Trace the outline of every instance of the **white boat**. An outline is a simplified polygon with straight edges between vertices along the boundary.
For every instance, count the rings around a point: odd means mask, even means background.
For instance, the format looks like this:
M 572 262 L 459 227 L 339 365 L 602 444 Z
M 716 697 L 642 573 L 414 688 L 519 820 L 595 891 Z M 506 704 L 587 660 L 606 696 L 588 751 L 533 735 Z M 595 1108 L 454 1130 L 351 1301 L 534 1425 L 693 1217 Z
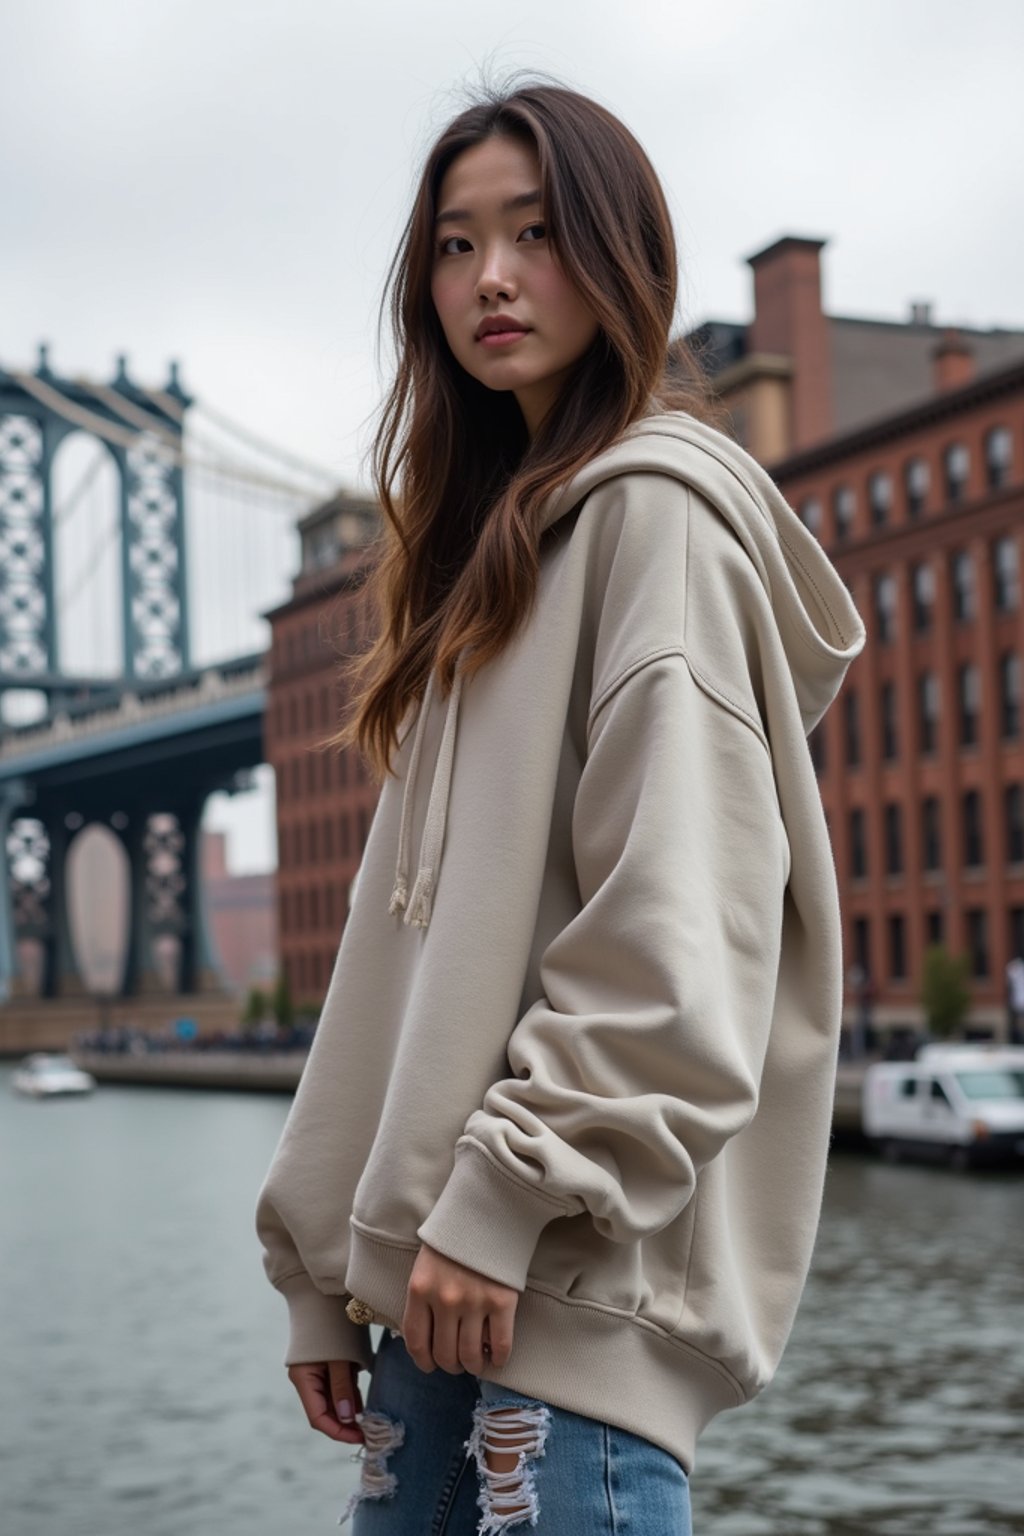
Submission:
M 998 1159 L 1024 1160 L 1024 1048 L 981 1044 L 931 1045 L 922 1048 L 914 1061 L 873 1063 L 866 1069 L 862 1090 L 862 1124 L 865 1135 L 891 1160 L 903 1154 L 941 1157 L 959 1169 Z
M 38 1098 L 91 1093 L 96 1087 L 96 1079 L 90 1074 L 80 1069 L 67 1054 L 37 1052 L 26 1058 L 12 1074 L 12 1089 L 25 1095 Z

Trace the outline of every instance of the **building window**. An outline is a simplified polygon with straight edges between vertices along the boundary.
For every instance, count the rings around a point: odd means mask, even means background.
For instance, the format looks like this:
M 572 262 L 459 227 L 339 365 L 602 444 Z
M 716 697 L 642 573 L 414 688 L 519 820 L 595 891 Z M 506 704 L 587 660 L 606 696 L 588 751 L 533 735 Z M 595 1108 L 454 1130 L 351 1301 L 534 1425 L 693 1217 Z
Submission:
M 334 826 L 332 818 L 325 818 L 322 827 L 322 842 L 324 858 L 328 863 L 334 860 Z
M 816 497 L 805 497 L 800 506 L 800 516 L 802 521 L 811 533 L 820 538 L 822 512 L 820 500 Z
M 305 930 L 305 893 L 303 889 L 299 888 L 293 893 L 295 928 L 300 933 Z
M 369 821 L 366 809 L 360 806 L 357 810 L 358 832 L 358 844 L 360 855 L 365 848 L 368 837 Z
M 859 706 L 859 696 L 855 690 L 849 688 L 844 695 L 844 713 L 846 760 L 847 766 L 858 766 L 861 761 L 861 752 Z
M 978 715 L 980 704 L 980 676 L 977 666 L 968 662 L 959 668 L 958 673 L 960 708 L 960 745 L 973 745 L 977 742 Z
M 311 732 L 314 727 L 314 695 L 312 689 L 306 689 L 303 696 L 304 710 L 304 726 L 307 733 Z
M 888 761 L 896 759 L 898 755 L 898 731 L 896 693 L 896 684 L 888 679 L 882 684 L 881 695 L 881 705 L 883 748 L 883 758 Z
M 877 638 L 880 643 L 888 643 L 894 639 L 897 596 L 896 580 L 893 574 L 886 572 L 877 577 L 875 583 L 875 607 Z
M 985 439 L 985 456 L 987 485 L 989 489 L 999 489 L 1009 483 L 1012 463 L 1012 438 L 1009 429 L 1004 426 L 997 426 L 988 432 Z
M 286 890 L 279 893 L 279 928 L 282 936 L 287 935 L 289 931 L 289 894 Z
M 1009 909 L 1009 952 L 1011 956 L 1024 958 L 1024 906 L 1016 906 Z
M 868 871 L 867 846 L 865 831 L 865 810 L 861 807 L 854 807 L 850 813 L 850 831 L 851 873 L 854 878 L 865 877 Z
M 296 801 L 300 798 L 302 792 L 301 787 L 301 762 L 299 757 L 293 758 L 290 766 L 291 782 L 291 798 Z
M 868 497 L 872 524 L 876 527 L 885 526 L 889 521 L 893 497 L 891 476 L 886 471 L 876 471 L 868 478 Z
M 1024 787 L 1020 782 L 1007 785 L 1004 792 L 1004 810 L 1006 830 L 1006 850 L 1008 862 L 1012 864 L 1024 863 Z
M 292 738 L 298 735 L 298 702 L 296 697 L 293 693 L 288 700 L 288 723 L 289 733 Z
M 929 672 L 921 675 L 918 683 L 919 695 L 919 748 L 922 754 L 931 755 L 936 751 L 937 747 L 940 701 L 940 690 L 937 676 L 933 673 Z
M 349 774 L 348 765 L 349 753 L 347 749 L 339 752 L 337 756 L 337 778 L 339 787 L 346 788 L 349 781 Z
M 978 868 L 984 864 L 984 852 L 981 796 L 979 790 L 971 788 L 963 794 L 963 850 L 965 867 L 969 869 Z
M 904 482 L 908 519 L 913 520 L 919 519 L 925 511 L 930 480 L 930 472 L 928 462 L 924 459 L 919 457 L 909 460 L 904 469 Z
M 855 917 L 853 926 L 854 930 L 853 956 L 854 960 L 869 977 L 871 976 L 870 937 L 870 921 L 866 916 Z
M 904 980 L 907 974 L 906 965 L 905 922 L 903 914 L 889 914 L 888 924 L 889 940 L 889 975 L 892 980 Z
M 966 914 L 972 977 L 979 979 L 987 978 L 989 973 L 988 931 L 987 916 L 985 909 L 968 909 Z
M 833 495 L 833 511 L 837 543 L 845 541 L 852 535 L 855 516 L 855 493 L 851 487 L 843 485 L 836 488 Z
M 993 566 L 995 607 L 1002 612 L 1016 611 L 1020 606 L 1019 549 L 1016 539 L 1010 534 L 997 539 L 993 546 Z
M 959 503 L 965 499 L 969 472 L 969 453 L 965 444 L 954 443 L 947 446 L 944 453 L 945 491 L 947 503 L 951 505 Z
M 954 616 L 959 621 L 970 621 L 976 617 L 976 594 L 974 562 L 969 552 L 961 550 L 954 554 L 952 564 L 952 572 L 954 603 Z
M 325 888 L 325 919 L 327 924 L 330 928 L 334 927 L 336 921 L 335 904 L 335 887 L 333 882 L 329 882 Z
M 999 660 L 1000 695 L 1001 713 L 1001 732 L 1004 740 L 1017 740 L 1021 733 L 1021 656 L 1013 650 L 1002 654 Z
M 944 932 L 943 912 L 939 909 L 929 911 L 926 915 L 926 941 L 929 946 L 937 946 L 943 944 Z
M 936 585 L 934 569 L 929 561 L 922 561 L 914 564 L 912 579 L 914 618 L 915 632 L 925 632 L 932 628 Z
M 935 871 L 941 868 L 941 844 L 940 803 L 936 796 L 926 796 L 922 803 L 922 862 L 924 871 Z
M 886 873 L 890 875 L 900 874 L 903 868 L 902 851 L 902 819 L 901 806 L 897 803 L 887 803 L 884 810 Z

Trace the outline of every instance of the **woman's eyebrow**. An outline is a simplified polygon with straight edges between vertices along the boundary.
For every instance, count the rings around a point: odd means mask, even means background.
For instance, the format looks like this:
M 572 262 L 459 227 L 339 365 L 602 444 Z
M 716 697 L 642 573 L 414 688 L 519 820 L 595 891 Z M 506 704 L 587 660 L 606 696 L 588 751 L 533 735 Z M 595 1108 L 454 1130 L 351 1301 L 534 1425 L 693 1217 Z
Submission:
M 501 206 L 502 211 L 507 212 L 541 203 L 541 195 L 539 189 L 519 194 L 505 201 Z M 447 209 L 438 214 L 435 220 L 435 227 L 444 223 L 469 221 L 472 217 L 471 210 L 461 209 Z

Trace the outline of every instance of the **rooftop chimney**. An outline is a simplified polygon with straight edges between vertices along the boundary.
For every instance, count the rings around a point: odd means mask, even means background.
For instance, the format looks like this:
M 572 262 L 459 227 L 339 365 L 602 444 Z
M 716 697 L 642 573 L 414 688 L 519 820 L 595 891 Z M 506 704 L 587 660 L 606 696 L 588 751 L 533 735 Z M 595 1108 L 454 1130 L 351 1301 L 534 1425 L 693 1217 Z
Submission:
M 931 301 L 912 301 L 910 305 L 910 324 L 925 326 L 931 326 L 933 322 Z
M 749 352 L 788 356 L 793 365 L 791 403 L 791 448 L 796 450 L 827 437 L 833 427 L 830 332 L 828 321 L 822 310 L 820 257 L 825 240 L 786 236 L 747 259 L 754 273 L 754 318 L 749 330 Z
M 940 339 L 932 349 L 933 369 L 933 386 L 936 393 L 960 388 L 970 383 L 975 375 L 975 361 L 973 348 L 957 327 L 947 327 L 942 331 Z

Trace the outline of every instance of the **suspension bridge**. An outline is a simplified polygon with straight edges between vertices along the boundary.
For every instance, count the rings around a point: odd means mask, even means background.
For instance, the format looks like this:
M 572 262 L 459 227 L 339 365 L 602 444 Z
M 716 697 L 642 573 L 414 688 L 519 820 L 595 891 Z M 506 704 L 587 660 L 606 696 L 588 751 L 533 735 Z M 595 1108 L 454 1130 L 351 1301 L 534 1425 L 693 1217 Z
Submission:
M 285 597 L 295 566 L 297 517 L 338 491 L 337 476 L 263 440 L 185 392 L 173 362 L 163 387 L 147 387 L 130 376 L 123 356 L 110 383 L 56 374 L 44 345 L 32 372 L 0 364 L 0 843 L 7 875 L 0 883 L 0 1048 L 12 1045 L 11 1017 L 90 1001 L 76 957 L 68 897 L 68 863 L 75 841 L 87 827 L 103 826 L 125 852 L 128 886 L 128 929 L 117 999 L 128 1005 L 168 995 L 155 960 L 157 943 L 171 939 L 177 1004 L 223 996 L 203 906 L 199 854 L 203 809 L 212 792 L 244 790 L 261 759 L 268 629 L 262 615 Z

